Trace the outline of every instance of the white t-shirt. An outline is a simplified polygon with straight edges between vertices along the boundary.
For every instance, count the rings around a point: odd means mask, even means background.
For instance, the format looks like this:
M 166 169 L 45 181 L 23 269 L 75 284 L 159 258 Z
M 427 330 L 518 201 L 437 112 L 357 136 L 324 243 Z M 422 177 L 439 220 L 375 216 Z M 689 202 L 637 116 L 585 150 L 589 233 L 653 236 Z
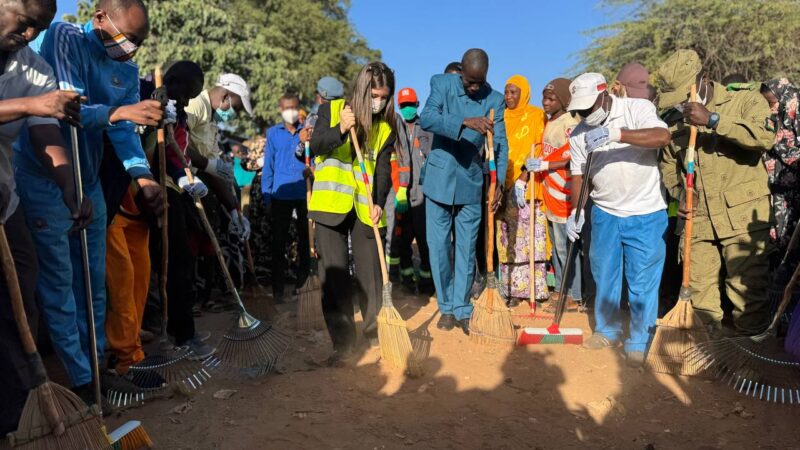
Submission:
M 57 88 L 57 83 L 51 67 L 38 55 L 26 46 L 10 55 L 4 71 L 0 76 L 0 100 L 6 100 L 24 97 L 37 96 L 53 90 Z M 0 125 L 0 207 L 4 208 L 0 219 L 3 223 L 13 214 L 19 203 L 19 199 L 16 194 L 14 176 L 12 164 L 13 144 L 17 138 L 23 126 L 31 127 L 38 125 L 54 124 L 58 126 L 59 122 L 54 118 L 29 117 Z
M 594 151 L 589 175 L 592 185 L 591 198 L 600 209 L 614 216 L 625 217 L 649 214 L 666 208 L 665 193 L 662 183 L 658 162 L 659 149 L 655 148 L 650 149 L 617 142 L 611 142 Z M 666 124 L 658 117 L 655 106 L 649 101 L 642 99 L 620 98 L 612 96 L 612 104 L 610 113 L 603 126 L 614 128 L 635 130 L 651 128 L 668 128 Z M 573 175 L 583 175 L 587 157 L 584 134 L 592 129 L 582 121 L 573 131 L 570 138 L 571 154 L 570 170 Z
M 218 128 L 217 124 L 213 118 L 213 110 L 208 90 L 203 90 L 200 95 L 190 101 L 185 109 L 187 116 L 187 123 L 190 133 L 190 140 L 192 144 L 198 151 L 203 156 L 207 158 L 219 158 L 222 153 L 219 147 Z

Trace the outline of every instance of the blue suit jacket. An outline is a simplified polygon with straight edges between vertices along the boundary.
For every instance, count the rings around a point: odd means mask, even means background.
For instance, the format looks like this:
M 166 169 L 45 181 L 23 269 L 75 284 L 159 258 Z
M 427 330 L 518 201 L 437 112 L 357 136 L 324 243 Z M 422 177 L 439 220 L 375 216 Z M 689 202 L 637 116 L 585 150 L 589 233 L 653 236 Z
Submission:
M 493 140 L 498 180 L 504 180 L 507 166 L 508 148 L 503 117 L 505 105 L 503 96 L 486 84 L 474 99 L 469 97 L 464 90 L 460 75 L 452 74 L 440 74 L 432 77 L 430 95 L 420 116 L 420 124 L 423 129 L 434 134 L 432 149 L 427 159 L 422 177 L 423 191 L 426 196 L 439 203 L 451 205 L 478 204 L 482 202 L 483 166 L 483 146 L 485 137 L 477 132 L 462 125 L 465 118 L 482 116 L 487 117 L 491 109 L 494 109 L 494 133 Z

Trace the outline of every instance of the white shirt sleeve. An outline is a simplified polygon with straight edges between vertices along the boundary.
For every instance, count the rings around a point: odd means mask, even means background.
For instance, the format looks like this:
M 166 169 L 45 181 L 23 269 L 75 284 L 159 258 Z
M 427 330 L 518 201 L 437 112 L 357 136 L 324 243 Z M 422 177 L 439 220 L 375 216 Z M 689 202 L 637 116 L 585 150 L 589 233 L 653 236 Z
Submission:
M 655 105 L 650 101 L 642 99 L 636 99 L 630 102 L 629 107 L 630 112 L 635 125 L 634 129 L 638 130 L 652 128 L 661 128 L 668 129 L 668 125 L 659 118 Z
M 569 139 L 570 147 L 570 157 L 571 157 L 569 165 L 570 171 L 572 175 L 583 175 L 584 166 L 586 162 L 587 156 L 584 137 L 583 127 L 577 125 L 573 130 L 573 131 Z

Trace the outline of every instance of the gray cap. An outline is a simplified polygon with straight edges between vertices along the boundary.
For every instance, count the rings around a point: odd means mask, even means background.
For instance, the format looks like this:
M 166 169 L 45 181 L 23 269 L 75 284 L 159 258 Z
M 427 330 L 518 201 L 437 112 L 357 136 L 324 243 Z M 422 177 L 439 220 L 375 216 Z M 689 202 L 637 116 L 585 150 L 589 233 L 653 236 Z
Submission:
M 344 97 L 344 88 L 341 82 L 340 82 L 335 78 L 327 76 L 320 79 L 317 84 L 316 90 L 320 95 L 322 97 L 327 100 L 332 100 Z

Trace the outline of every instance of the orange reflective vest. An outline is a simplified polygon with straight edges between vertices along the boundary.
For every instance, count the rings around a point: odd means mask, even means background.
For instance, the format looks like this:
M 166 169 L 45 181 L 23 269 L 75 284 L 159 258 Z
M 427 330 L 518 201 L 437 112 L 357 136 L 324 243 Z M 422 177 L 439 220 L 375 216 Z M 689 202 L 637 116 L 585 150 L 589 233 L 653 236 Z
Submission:
M 543 182 L 544 186 L 543 195 L 545 205 L 548 211 L 555 216 L 566 219 L 569 215 L 570 211 L 570 206 L 571 176 L 568 174 L 568 170 L 566 168 L 548 171 L 544 178 Z M 550 163 L 564 160 L 569 158 L 569 142 L 567 141 L 564 145 L 545 157 L 544 160 Z

